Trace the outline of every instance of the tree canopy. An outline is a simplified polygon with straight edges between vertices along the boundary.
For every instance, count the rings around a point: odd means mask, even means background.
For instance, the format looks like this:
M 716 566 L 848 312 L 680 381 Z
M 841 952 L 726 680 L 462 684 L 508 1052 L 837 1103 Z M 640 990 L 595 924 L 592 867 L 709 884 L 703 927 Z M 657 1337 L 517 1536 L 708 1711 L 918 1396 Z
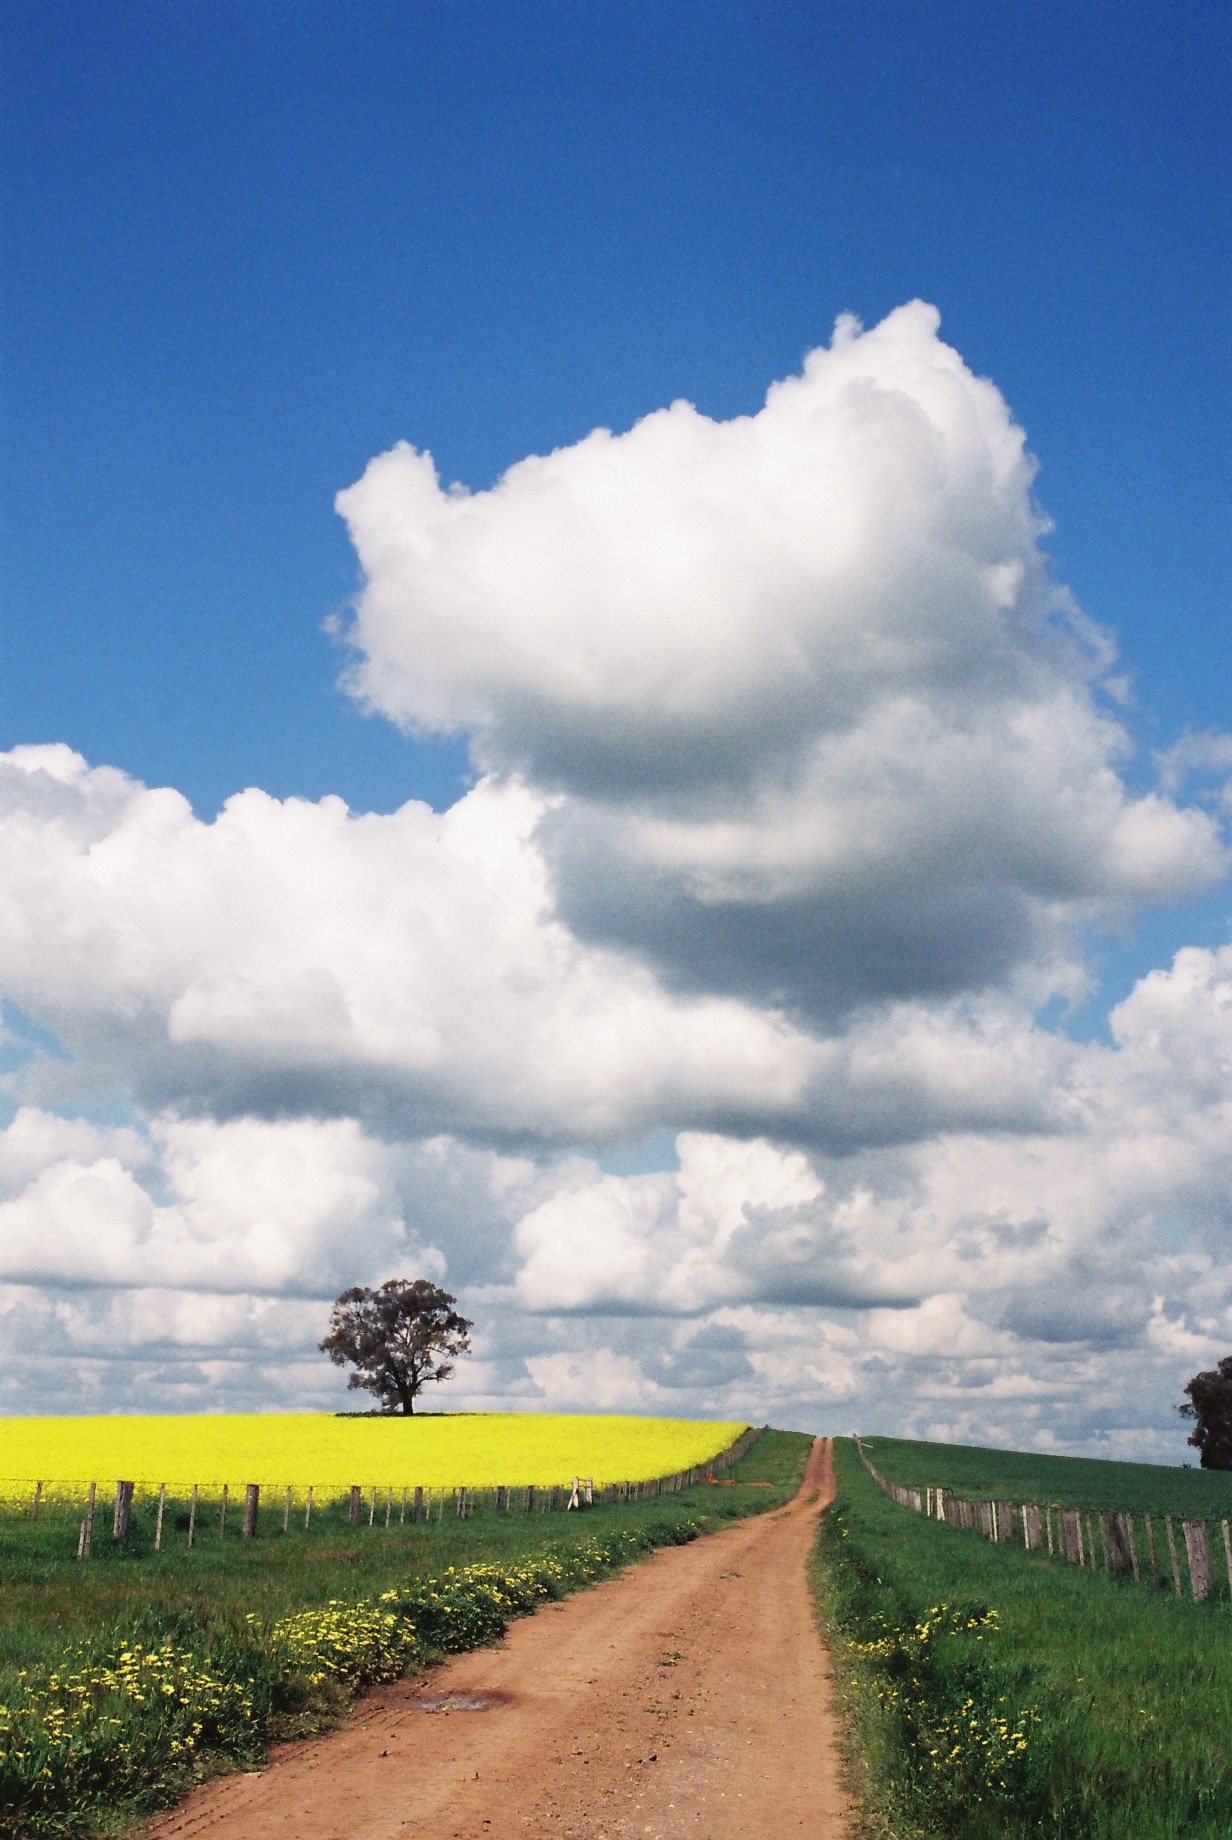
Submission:
M 375 1290 L 357 1285 L 343 1292 L 332 1307 L 329 1333 L 319 1345 L 336 1366 L 353 1365 L 355 1370 L 348 1378 L 348 1388 L 366 1390 L 376 1396 L 385 1411 L 413 1414 L 415 1397 L 426 1382 L 446 1380 L 454 1371 L 454 1356 L 470 1351 L 470 1321 L 455 1311 L 456 1297 L 426 1280 L 390 1279 Z
M 1207 1469 L 1232 1470 L 1232 1354 L 1220 1360 L 1216 1368 L 1199 1373 L 1190 1380 L 1183 1389 L 1189 1400 L 1178 1408 L 1182 1416 L 1196 1419 L 1195 1428 L 1186 1441 L 1200 1451 L 1200 1466 Z

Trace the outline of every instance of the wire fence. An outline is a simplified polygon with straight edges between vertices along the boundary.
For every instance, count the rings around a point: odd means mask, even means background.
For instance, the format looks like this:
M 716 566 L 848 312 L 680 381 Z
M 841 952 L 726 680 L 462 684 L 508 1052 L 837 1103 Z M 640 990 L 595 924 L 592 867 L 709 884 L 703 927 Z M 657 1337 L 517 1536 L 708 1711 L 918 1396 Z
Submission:
M 968 1497 L 939 1486 L 912 1487 L 889 1480 L 873 1464 L 858 1433 L 852 1436 L 864 1469 L 893 1502 L 955 1529 L 978 1532 L 985 1540 L 1019 1546 L 1024 1552 L 1059 1559 L 1086 1569 L 1172 1591 L 1178 1599 L 1185 1595 L 1184 1577 L 1193 1601 L 1200 1603 L 1223 1594 L 1216 1568 L 1220 1545 L 1227 1574 L 1229 1602 L 1232 1598 L 1232 1526 L 1228 1520 L 1179 1519 L 1181 1541 L 1177 1537 L 1177 1517 L 1080 1508 L 1054 1503 Z

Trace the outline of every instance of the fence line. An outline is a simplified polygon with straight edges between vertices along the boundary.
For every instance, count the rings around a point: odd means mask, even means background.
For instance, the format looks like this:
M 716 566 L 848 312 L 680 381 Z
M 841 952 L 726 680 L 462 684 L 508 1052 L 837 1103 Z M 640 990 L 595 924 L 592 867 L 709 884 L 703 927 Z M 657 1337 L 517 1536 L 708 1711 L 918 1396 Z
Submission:
M 569 1484 L 500 1486 L 477 1490 L 464 1485 L 433 1490 L 422 1486 L 400 1486 L 395 1500 L 395 1487 L 352 1484 L 334 1499 L 346 1501 L 349 1526 L 386 1527 L 397 1525 L 426 1523 L 445 1518 L 469 1519 L 486 1509 L 501 1514 L 584 1510 L 598 1502 L 611 1504 L 652 1499 L 716 1479 L 748 1453 L 766 1427 L 748 1427 L 732 1444 L 702 1464 L 649 1479 L 608 1483 L 597 1490 L 592 1477 L 574 1476 Z M 116 1482 L 112 1523 L 112 1541 L 121 1542 L 129 1536 L 136 1485 L 131 1479 Z M 83 1517 L 78 1525 L 77 1558 L 84 1561 L 92 1556 L 98 1483 L 89 1482 Z M 252 1539 L 258 1535 L 262 1505 L 261 1484 L 245 1484 L 241 1536 Z M 188 1501 L 187 1546 L 193 1547 L 200 1532 L 201 1483 L 193 1483 Z M 161 1551 L 165 1540 L 168 1484 L 158 1484 L 154 1548 Z M 47 1479 L 23 1482 L 32 1491 L 28 1517 L 36 1522 L 47 1507 Z M 222 1483 L 219 1495 L 217 1537 L 226 1538 L 230 1485 Z M 290 1532 L 294 1489 L 286 1484 L 281 1501 L 281 1531 Z M 304 1530 L 310 1529 L 314 1512 L 314 1488 L 309 1485 L 304 1494 Z
M 988 1541 L 1020 1544 L 1025 1551 L 1058 1556 L 1087 1570 L 1103 1570 L 1106 1575 L 1142 1579 L 1143 1573 L 1132 1513 L 1120 1510 L 1088 1510 L 1051 1504 L 964 1497 L 939 1486 L 914 1487 L 890 1481 L 876 1468 L 865 1450 L 859 1434 L 852 1433 L 858 1456 L 871 1478 L 898 1505 L 955 1528 L 977 1531 Z M 1215 1587 L 1209 1526 L 1220 1526 L 1231 1598 L 1232 1594 L 1232 1524 L 1192 1517 L 1180 1520 L 1193 1601 L 1207 1601 Z M 1151 1581 L 1156 1589 L 1167 1590 L 1169 1581 L 1176 1597 L 1184 1595 L 1173 1516 L 1162 1516 L 1167 1545 L 1169 1579 L 1163 1578 L 1156 1552 L 1153 1516 L 1142 1514 Z

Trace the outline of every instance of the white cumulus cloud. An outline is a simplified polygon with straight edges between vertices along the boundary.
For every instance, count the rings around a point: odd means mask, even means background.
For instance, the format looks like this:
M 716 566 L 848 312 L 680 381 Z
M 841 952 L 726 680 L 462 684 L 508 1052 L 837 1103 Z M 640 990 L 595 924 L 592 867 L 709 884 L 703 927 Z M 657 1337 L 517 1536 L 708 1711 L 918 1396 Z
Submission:
M 488 491 L 443 490 L 429 456 L 401 443 L 339 497 L 365 576 L 348 637 L 357 657 L 347 680 L 358 697 L 414 730 L 470 733 L 477 760 L 565 796 L 546 819 L 565 914 L 583 931 L 645 953 L 682 984 L 789 997 L 824 1014 L 870 998 L 980 989 L 1057 958 L 1069 927 L 1101 903 L 1180 896 L 1216 876 L 1224 857 L 1213 819 L 1163 793 L 1131 794 L 1117 770 L 1128 739 L 1093 689 L 1112 652 L 1049 579 L 1024 436 L 997 390 L 939 339 L 936 311 L 917 301 L 865 333 L 849 320 L 751 415 L 716 423 L 681 401 L 618 436 L 599 429 L 575 446 L 517 463 Z
M 172 790 L 153 790 L 58 747 L 0 755 L 0 984 L 77 1057 L 73 1069 L 44 1067 L 48 1081 L 132 1082 L 149 1105 L 269 1114 L 365 1111 L 395 1137 L 450 1129 L 497 1138 L 597 1139 L 639 1134 L 668 1114 L 799 1117 L 816 1047 L 780 1017 L 724 997 L 672 998 L 646 968 L 613 951 L 582 945 L 555 915 L 549 872 L 532 834 L 542 801 L 518 786 L 483 782 L 443 816 L 414 801 L 389 816 L 353 815 L 336 797 L 313 803 L 242 792 L 208 825 Z

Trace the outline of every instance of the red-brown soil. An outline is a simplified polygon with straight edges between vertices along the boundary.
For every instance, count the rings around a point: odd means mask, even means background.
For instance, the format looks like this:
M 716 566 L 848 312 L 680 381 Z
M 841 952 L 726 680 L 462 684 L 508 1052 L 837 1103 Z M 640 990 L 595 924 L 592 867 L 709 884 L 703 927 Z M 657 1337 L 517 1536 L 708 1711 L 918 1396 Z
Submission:
M 841 1840 L 850 1832 L 848 1802 L 840 1784 L 838 1738 L 827 1662 L 814 1625 L 805 1566 L 819 1514 L 833 1496 L 830 1446 L 819 1439 L 813 1447 L 801 1492 L 787 1508 L 736 1524 L 686 1547 L 663 1550 L 627 1571 L 513 1625 L 502 1645 L 453 1659 L 428 1675 L 373 1692 L 337 1733 L 276 1749 L 262 1773 L 226 1776 L 201 1788 L 147 1830 L 151 1840 L 184 1840 L 225 1835 L 237 1840 L 514 1840 L 621 1840 L 633 1836 L 711 1840 L 774 1840 L 779 1835 Z

